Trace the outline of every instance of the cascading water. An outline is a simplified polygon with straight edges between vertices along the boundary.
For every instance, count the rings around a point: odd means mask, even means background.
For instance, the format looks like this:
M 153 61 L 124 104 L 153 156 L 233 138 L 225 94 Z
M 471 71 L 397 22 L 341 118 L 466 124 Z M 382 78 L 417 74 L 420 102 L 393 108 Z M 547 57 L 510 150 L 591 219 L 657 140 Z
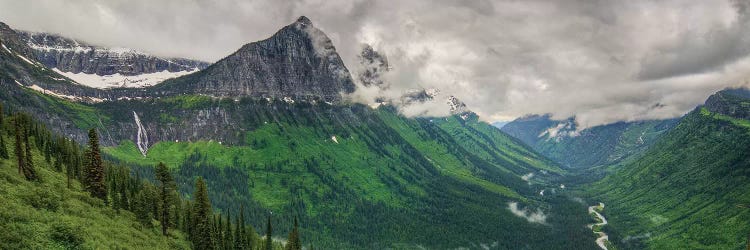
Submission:
M 146 156 L 148 149 L 148 137 L 145 129 L 141 123 L 139 117 L 135 111 L 133 111 L 135 122 L 138 128 L 136 145 L 143 156 Z

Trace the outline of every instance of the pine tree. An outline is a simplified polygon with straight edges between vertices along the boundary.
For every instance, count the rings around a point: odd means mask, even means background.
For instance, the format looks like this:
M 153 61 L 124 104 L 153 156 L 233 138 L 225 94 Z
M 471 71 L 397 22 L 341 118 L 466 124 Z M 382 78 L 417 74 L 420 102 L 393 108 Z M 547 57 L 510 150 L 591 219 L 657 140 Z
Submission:
M 301 250 L 301 244 L 299 236 L 298 227 L 298 221 L 296 217 L 295 216 L 294 222 L 294 226 L 292 230 L 289 234 L 286 247 L 286 250 Z
M 6 143 L 4 139 L 2 129 L 0 125 L 0 158 L 5 159 L 9 159 L 9 155 L 6 147 Z
M 119 194 L 120 202 L 119 202 L 122 208 L 126 210 L 130 210 L 131 208 L 130 201 L 128 193 L 128 186 L 130 179 L 130 172 L 128 168 L 126 167 L 119 167 L 120 171 L 119 175 L 122 180 L 121 186 L 120 184 L 119 187 Z
M 224 243 L 223 248 L 226 249 L 234 249 L 233 235 L 232 231 L 231 222 L 231 217 L 229 212 L 227 212 L 226 221 L 226 228 L 224 229 L 223 240 Z
M 271 217 L 269 216 L 267 220 L 266 234 L 265 239 L 265 249 L 267 250 L 271 250 L 273 249 L 273 245 L 272 234 L 273 231 L 271 223 Z
M 244 216 L 244 205 L 241 205 L 239 214 L 236 225 L 235 236 L 235 248 L 238 249 L 244 249 L 248 248 L 248 243 L 246 237 L 245 231 Z
M 23 168 L 24 175 L 27 180 L 36 180 L 38 179 L 33 160 L 32 151 L 31 146 L 29 140 L 29 132 L 25 133 L 24 132 L 25 156 L 25 165 Z
M 0 131 L 2 131 L 2 129 L 4 122 L 4 111 L 2 103 L 0 103 Z
M 14 152 L 17 159 L 18 167 L 18 171 L 20 175 L 23 175 L 24 173 L 23 169 L 26 164 L 25 161 L 25 154 L 23 144 L 22 126 L 20 122 L 19 115 L 16 115 L 14 120 L 15 136 L 15 148 Z
M 167 235 L 167 230 L 170 224 L 170 213 L 169 213 L 172 203 L 171 195 L 174 189 L 175 184 L 172 176 L 169 170 L 164 163 L 160 162 L 156 167 L 155 174 L 156 174 L 156 178 L 160 183 L 160 194 L 161 214 L 159 217 L 161 222 L 163 235 Z
M 136 194 L 133 200 L 132 208 L 139 222 L 140 222 L 144 225 L 151 226 L 151 213 L 150 209 L 148 205 L 149 201 L 147 198 L 144 190 L 142 190 Z
M 103 163 L 101 158 L 99 146 L 99 139 L 96 130 L 92 128 L 89 131 L 89 146 L 88 151 L 86 173 L 85 177 L 86 181 L 86 190 L 90 192 L 92 196 L 106 201 L 107 197 L 107 190 L 104 177 L 105 176 Z
M 190 238 L 195 249 L 212 249 L 214 245 L 212 237 L 212 229 L 211 220 L 212 213 L 210 201 L 208 195 L 206 184 L 202 177 L 198 177 L 196 184 L 194 195 L 193 194 L 194 199 L 193 210 L 192 214 L 193 218 L 192 228 L 191 230 L 192 234 Z

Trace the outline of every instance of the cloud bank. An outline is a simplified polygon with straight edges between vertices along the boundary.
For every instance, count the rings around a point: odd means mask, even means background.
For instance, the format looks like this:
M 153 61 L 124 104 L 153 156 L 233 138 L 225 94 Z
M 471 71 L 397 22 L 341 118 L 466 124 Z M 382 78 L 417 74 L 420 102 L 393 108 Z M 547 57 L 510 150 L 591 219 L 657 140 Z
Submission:
M 359 95 L 363 102 L 379 94 L 394 98 L 411 89 L 438 88 L 443 94 L 456 96 L 486 120 L 505 120 L 524 115 L 551 113 L 555 120 L 575 116 L 580 128 L 620 121 L 677 117 L 699 105 L 714 91 L 746 82 L 750 67 L 750 10 L 748 0 L 585 1 L 581 0 L 541 1 L 440 0 L 386 1 L 349 0 L 253 1 L 114 0 L 110 1 L 80 0 L 59 1 L 47 0 L 20 1 L 0 0 L 0 20 L 16 28 L 57 33 L 102 45 L 129 47 L 164 56 L 176 56 L 215 61 L 227 55 L 246 43 L 266 38 L 301 15 L 307 16 L 330 37 L 352 73 L 357 72 L 361 44 L 366 43 L 387 55 L 391 70 L 381 76 L 391 86 L 388 90 L 361 88 Z M 445 114 L 440 105 L 427 105 L 406 111 L 417 114 Z

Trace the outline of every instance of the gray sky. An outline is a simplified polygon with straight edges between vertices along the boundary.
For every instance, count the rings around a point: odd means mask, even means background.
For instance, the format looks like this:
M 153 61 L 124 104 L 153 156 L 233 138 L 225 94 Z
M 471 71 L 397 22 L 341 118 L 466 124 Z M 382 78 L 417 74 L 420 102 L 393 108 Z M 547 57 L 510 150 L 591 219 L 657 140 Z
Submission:
M 362 43 L 368 43 L 388 56 L 392 71 L 385 76 L 394 90 L 388 91 L 360 88 L 359 96 L 367 98 L 377 95 L 395 95 L 394 91 L 420 87 L 440 89 L 442 93 L 455 95 L 486 120 L 505 120 L 531 113 L 552 113 L 556 119 L 575 115 L 582 128 L 619 121 L 676 117 L 688 112 L 714 92 L 723 88 L 745 83 L 750 71 L 750 15 L 747 0 L 708 1 L 700 0 L 629 1 L 561 0 L 557 1 L 421 0 L 398 1 L 332 0 L 288 1 L 119 0 L 100 1 L 92 0 L 0 0 L 0 20 L 18 29 L 52 32 L 102 45 L 129 47 L 163 56 L 176 56 L 215 61 L 233 52 L 243 44 L 266 38 L 301 15 L 306 15 L 331 38 L 351 71 L 357 72 L 357 55 Z M 430 114 L 441 114 L 443 110 L 427 105 Z

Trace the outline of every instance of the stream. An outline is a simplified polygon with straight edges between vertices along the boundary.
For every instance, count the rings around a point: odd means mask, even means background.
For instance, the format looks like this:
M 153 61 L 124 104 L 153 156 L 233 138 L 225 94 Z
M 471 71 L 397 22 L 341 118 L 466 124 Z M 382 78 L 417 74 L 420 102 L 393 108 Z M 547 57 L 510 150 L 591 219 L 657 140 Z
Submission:
M 593 232 L 599 236 L 596 240 L 597 245 L 602 249 L 604 250 L 608 250 L 607 246 L 605 244 L 606 241 L 608 241 L 608 235 L 602 231 L 598 231 L 594 230 L 594 226 L 603 226 L 608 224 L 608 223 L 605 217 L 600 214 L 595 208 L 604 209 L 604 203 L 599 202 L 599 205 L 593 206 L 588 207 L 588 211 L 590 215 L 592 213 L 602 222 L 588 225 L 588 227 L 592 229 Z

